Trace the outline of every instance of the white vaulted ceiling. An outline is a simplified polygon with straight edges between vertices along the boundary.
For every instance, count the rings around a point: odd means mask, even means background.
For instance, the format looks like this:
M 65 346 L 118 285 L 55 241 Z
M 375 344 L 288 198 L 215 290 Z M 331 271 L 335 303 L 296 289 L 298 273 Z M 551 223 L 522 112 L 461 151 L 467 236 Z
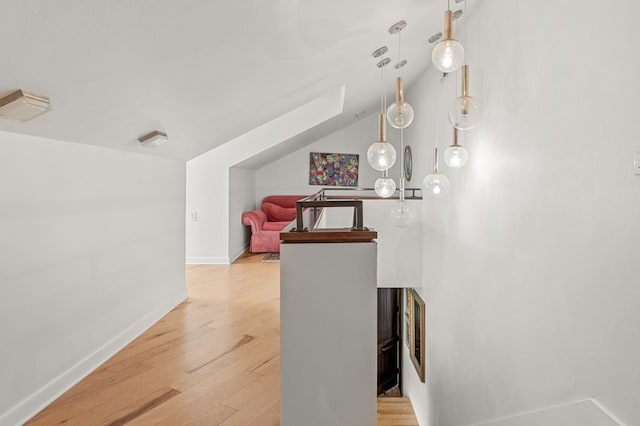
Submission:
M 146 0 L 127 1 L 109 0 L 9 0 L 2 3 L 0 31 L 0 96 L 19 88 L 50 96 L 54 110 L 30 122 L 20 123 L 0 120 L 0 130 L 22 133 L 179 159 L 189 159 L 241 135 L 341 86 L 346 85 L 344 111 L 334 124 L 322 128 L 326 134 L 357 119 L 354 114 L 364 111 L 375 112 L 379 89 L 379 74 L 370 52 L 382 45 L 389 45 L 393 64 L 397 61 L 397 39 L 387 33 L 388 26 L 401 19 L 407 20 L 409 27 L 403 32 L 404 54 L 410 63 L 405 69 L 409 82 L 427 67 L 431 47 L 427 42 L 428 37 L 441 29 L 445 0 L 372 1 L 368 0 L 280 0 L 194 1 Z M 155 129 L 167 132 L 171 142 L 156 149 L 141 148 L 135 138 Z

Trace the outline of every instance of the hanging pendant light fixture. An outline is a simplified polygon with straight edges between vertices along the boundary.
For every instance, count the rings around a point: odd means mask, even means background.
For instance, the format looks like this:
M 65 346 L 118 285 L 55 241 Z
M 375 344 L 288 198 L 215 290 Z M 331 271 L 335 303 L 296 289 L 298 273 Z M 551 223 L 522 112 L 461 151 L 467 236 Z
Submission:
M 449 120 L 454 127 L 461 130 L 469 130 L 477 126 L 481 119 L 481 113 L 480 106 L 476 99 L 469 95 L 469 66 L 466 64 L 462 66 L 462 81 L 461 96 L 456 99 L 448 113 Z M 466 17 L 466 2 L 465 0 L 464 11 L 465 20 L 464 27 L 464 36 L 465 46 L 469 46 L 467 42 L 468 28 L 467 30 L 468 20 Z
M 442 198 L 448 193 L 449 187 L 449 179 L 443 174 L 439 173 L 438 147 L 439 137 L 439 120 L 436 123 L 436 135 L 434 151 L 434 162 L 433 173 L 426 176 L 423 182 L 424 191 L 428 197 L 437 198 Z M 437 90 L 436 95 L 436 111 L 439 111 L 439 100 L 440 90 Z M 440 85 L 447 78 L 447 74 L 444 74 L 440 81 Z
M 456 99 L 448 114 L 450 123 L 459 130 L 469 130 L 477 126 L 481 117 L 481 113 L 479 104 L 474 98 L 469 95 L 469 65 L 462 65 L 462 95 Z
M 383 198 L 388 198 L 394 195 L 396 189 L 396 185 L 395 181 L 388 176 L 388 170 L 383 172 L 383 176 L 375 181 L 374 188 L 375 193 L 379 196 Z
M 379 118 L 379 126 L 380 128 L 379 141 L 372 144 L 367 151 L 367 159 L 372 168 L 379 171 L 385 171 L 392 167 L 395 163 L 397 155 L 395 149 L 392 144 L 385 141 L 384 126 L 384 114 L 380 113 Z
M 444 175 L 439 173 L 438 166 L 438 149 L 437 146 L 434 150 L 434 166 L 433 173 L 426 176 L 423 183 L 427 196 L 434 198 L 441 198 L 445 196 L 448 192 L 450 184 L 448 178 Z
M 448 147 L 445 151 L 443 157 L 445 162 L 448 167 L 455 168 L 460 168 L 464 166 L 467 162 L 468 158 L 468 153 L 465 147 L 458 144 L 458 128 L 453 127 L 453 144 Z
M 396 79 L 396 96 L 395 103 L 391 104 L 387 110 L 387 119 L 392 127 L 399 129 L 403 129 L 409 126 L 412 122 L 414 118 L 414 111 L 410 104 L 405 101 L 404 94 L 404 88 L 402 72 L 400 74 Z M 389 32 L 391 34 L 398 34 L 398 54 L 400 61 L 394 67 L 399 70 L 408 62 L 402 59 L 401 42 L 401 31 L 407 26 L 406 21 L 403 20 L 396 23 L 390 27 Z
M 380 68 L 381 76 L 381 110 L 379 114 L 379 123 L 378 128 L 379 134 L 378 141 L 372 144 L 367 151 L 367 160 L 372 168 L 379 171 L 386 171 L 392 167 L 395 163 L 397 156 L 395 149 L 392 144 L 386 142 L 386 125 L 384 117 L 384 112 L 386 104 L 384 94 L 384 82 L 385 68 L 390 62 L 390 58 L 384 58 L 384 54 L 388 51 L 388 47 L 384 46 L 371 53 L 376 58 L 383 57 L 377 64 L 377 67 Z M 389 187 L 391 179 L 387 176 L 381 179 L 386 179 L 384 186 Z M 393 184 L 395 191 L 395 181 Z M 384 184 L 380 183 L 381 187 Z
M 403 77 L 397 77 L 396 82 L 396 102 L 389 106 L 387 113 L 387 118 L 391 126 L 397 129 L 403 129 L 409 126 L 413 122 L 414 116 L 413 107 L 404 100 L 403 81 Z
M 416 215 L 413 209 L 406 200 L 402 199 L 393 206 L 390 211 L 390 219 L 393 224 L 399 228 L 408 228 L 414 223 L 416 219 Z
M 461 43 L 454 39 L 453 22 L 453 14 L 451 10 L 446 10 L 444 17 L 444 22 L 443 39 L 432 49 L 432 63 L 436 69 L 444 73 L 449 73 L 457 70 L 464 62 L 465 53 L 464 48 Z
M 399 197 L 399 201 L 394 204 L 389 213 L 391 222 L 398 228 L 409 228 L 416 220 L 416 215 L 414 210 L 405 199 L 405 179 L 402 175 L 400 179 Z M 401 147 L 404 147 L 404 129 L 400 129 Z M 401 169 L 404 170 L 404 158 L 402 155 L 401 160 Z

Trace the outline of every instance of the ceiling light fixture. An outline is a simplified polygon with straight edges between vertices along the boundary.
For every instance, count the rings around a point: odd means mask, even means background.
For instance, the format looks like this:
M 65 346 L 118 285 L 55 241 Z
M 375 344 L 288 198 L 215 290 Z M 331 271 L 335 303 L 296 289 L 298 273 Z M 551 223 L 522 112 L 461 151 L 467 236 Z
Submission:
M 50 99 L 45 96 L 39 95 L 19 89 L 1 98 L 0 99 L 0 116 L 6 118 L 24 122 L 29 121 L 47 112 L 51 109 Z
M 435 68 L 442 72 L 447 73 L 457 70 L 464 62 L 465 53 L 464 48 L 461 43 L 454 39 L 453 32 L 453 14 L 451 10 L 447 10 L 445 13 L 443 35 L 444 33 L 444 39 L 437 44 L 435 46 L 432 51 L 432 61 Z
M 379 127 L 378 125 L 379 134 L 378 141 L 372 144 L 367 151 L 367 159 L 372 168 L 379 171 L 383 171 L 387 170 L 394 165 L 397 157 L 395 149 L 391 144 L 386 142 L 386 131 L 384 117 L 384 109 L 385 105 L 383 88 L 381 87 L 381 110 L 379 114 Z M 382 87 L 384 80 L 384 67 L 391 61 L 387 58 L 383 58 L 377 65 L 381 71 L 381 85 Z M 383 46 L 372 53 L 374 57 L 382 57 L 387 50 L 387 46 Z
M 161 145 L 168 141 L 168 136 L 166 133 L 156 130 L 153 131 L 138 138 L 139 143 L 140 142 L 141 146 L 153 148 Z
M 383 56 L 388 50 L 387 45 L 375 50 L 371 55 L 375 58 L 382 58 L 376 65 L 380 70 L 381 83 L 380 84 L 380 103 L 379 124 L 378 128 L 379 132 L 378 142 L 372 144 L 367 152 L 367 158 L 371 166 L 376 170 L 382 171 L 383 175 L 375 181 L 374 186 L 375 193 L 382 198 L 389 198 L 395 193 L 396 187 L 395 181 L 389 177 L 388 171 L 395 163 L 397 156 L 395 149 L 392 144 L 386 142 L 386 123 L 385 119 L 386 99 L 384 89 L 386 78 L 386 66 L 390 63 L 390 59 Z
M 448 114 L 449 120 L 453 126 L 461 130 L 469 130 L 477 126 L 481 117 L 481 113 L 479 103 L 474 98 L 469 95 L 469 65 L 462 65 L 462 95 L 456 99 Z
M 469 130 L 477 126 L 481 119 L 481 112 L 479 102 L 469 95 L 469 67 L 466 63 L 461 69 L 462 79 L 462 91 L 461 96 L 456 99 L 448 113 L 449 120 L 454 127 L 461 130 Z M 467 20 L 465 17 L 465 31 L 464 36 L 467 47 Z M 466 14 L 466 2 L 465 4 L 465 16 Z
M 436 146 L 434 149 L 434 164 L 433 173 L 426 176 L 423 182 L 423 186 L 425 187 L 427 195 L 434 198 L 441 198 L 445 196 L 448 192 L 450 184 L 449 179 L 444 175 L 439 173 L 438 166 L 438 149 Z
M 453 127 L 453 144 L 448 147 L 445 151 L 443 156 L 445 162 L 448 167 L 455 168 L 460 168 L 464 166 L 467 162 L 468 158 L 468 153 L 465 147 L 458 144 L 458 128 Z
M 391 126 L 397 129 L 403 129 L 409 126 L 412 122 L 414 118 L 414 111 L 410 104 L 406 102 L 404 98 L 403 81 L 403 74 L 401 68 L 408 63 L 407 61 L 402 59 L 401 42 L 401 32 L 407 26 L 406 21 L 403 20 L 396 23 L 390 27 L 389 32 L 391 34 L 398 34 L 398 56 L 400 60 L 395 66 L 396 69 L 400 70 L 400 74 L 396 79 L 396 99 L 395 103 L 391 104 L 387 110 L 387 118 Z
M 448 192 L 450 184 L 449 179 L 443 174 L 439 173 L 438 149 L 439 137 L 439 120 L 436 120 L 436 134 L 434 150 L 434 162 L 433 173 L 426 176 L 423 181 L 423 185 L 427 196 L 434 198 L 443 198 Z M 437 89 L 436 96 L 436 110 L 439 110 L 439 102 L 440 88 Z M 440 81 L 441 86 L 443 82 L 447 77 L 447 74 L 444 74 Z
M 398 34 L 398 62 L 395 66 L 399 73 L 399 75 L 396 80 L 396 102 L 389 107 L 387 111 L 387 118 L 392 126 L 400 130 L 400 152 L 404 154 L 404 129 L 410 125 L 414 118 L 414 112 L 412 107 L 404 100 L 403 83 L 403 77 L 404 67 L 408 61 L 402 58 L 402 47 L 401 32 L 407 26 L 406 21 L 403 20 L 396 23 L 389 28 L 389 34 Z M 400 163 L 401 174 L 399 182 L 399 201 L 393 205 L 389 212 L 391 222 L 398 228 L 409 228 L 416 220 L 416 215 L 414 210 L 405 199 L 405 186 L 404 165 L 405 157 L 401 154 Z

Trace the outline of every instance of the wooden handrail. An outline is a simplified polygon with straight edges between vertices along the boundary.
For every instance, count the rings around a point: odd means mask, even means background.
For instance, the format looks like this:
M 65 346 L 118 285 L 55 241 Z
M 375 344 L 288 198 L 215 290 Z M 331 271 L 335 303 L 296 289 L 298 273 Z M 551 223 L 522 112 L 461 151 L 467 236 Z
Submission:
M 318 200 L 304 201 L 308 199 L 304 199 L 296 202 L 296 226 L 292 231 L 299 232 L 309 232 L 309 228 L 304 226 L 303 215 L 303 210 L 307 208 L 320 208 L 343 207 L 354 207 L 354 214 L 353 225 L 351 230 L 356 231 L 362 231 L 366 230 L 363 224 L 363 201 L 355 199 L 327 200 Z
M 327 195 L 326 191 L 373 191 L 373 188 L 343 188 L 326 187 L 313 194 L 296 202 L 296 220 L 281 232 L 280 236 L 282 243 L 343 242 L 369 242 L 377 238 L 377 231 L 366 228 L 363 221 L 363 200 L 394 200 L 400 197 L 383 198 L 366 195 Z M 322 229 L 317 229 L 316 225 L 326 208 L 334 207 L 354 207 L 352 228 Z M 422 200 L 421 188 L 405 188 L 405 199 L 410 200 Z M 420 195 L 415 194 L 420 190 Z M 410 190 L 410 195 L 406 195 Z

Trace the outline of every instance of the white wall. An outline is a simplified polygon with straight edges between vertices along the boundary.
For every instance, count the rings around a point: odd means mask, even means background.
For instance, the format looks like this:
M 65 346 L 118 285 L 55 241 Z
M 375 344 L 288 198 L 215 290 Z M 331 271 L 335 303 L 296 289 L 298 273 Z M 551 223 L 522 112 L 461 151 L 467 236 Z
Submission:
M 186 297 L 184 273 L 184 235 L 185 164 L 181 162 L 84 145 L 0 132 L 0 295 L 0 425 L 14 425 L 20 423 L 100 364 Z
M 640 303 L 638 239 L 640 232 L 640 180 L 632 170 L 634 148 L 640 146 L 635 131 L 640 84 L 632 75 L 639 64 L 635 18 L 640 12 L 640 3 L 625 0 L 613 6 L 605 2 L 577 2 L 492 0 L 479 3 L 470 19 L 468 51 L 470 55 L 472 95 L 480 100 L 485 111 L 484 124 L 466 137 L 471 159 L 465 169 L 450 174 L 453 191 L 446 200 L 424 202 L 425 284 L 420 292 L 427 304 L 427 382 L 419 391 L 407 386 L 423 424 L 466 425 L 594 397 L 626 424 L 640 424 Z M 429 71 L 418 86 L 425 97 L 413 106 L 420 117 L 434 105 L 437 75 Z M 428 142 L 426 127 L 417 126 L 417 138 Z M 583 424 L 574 417 L 563 425 Z M 433 124 L 432 113 L 424 117 Z
M 227 264 L 231 261 L 229 225 L 231 219 L 229 209 L 229 172 L 230 168 L 304 132 L 342 113 L 345 91 L 344 86 L 315 99 L 267 123 L 187 162 L 186 221 L 186 257 L 187 263 L 218 263 Z M 195 223 L 190 219 L 193 212 L 197 212 L 198 219 Z
M 224 264 L 229 262 L 229 165 L 224 160 L 223 156 L 212 155 L 213 151 L 187 161 L 186 196 L 186 262 L 196 264 L 203 263 Z M 194 212 L 197 216 L 197 221 L 191 221 L 191 216 Z
M 313 194 L 323 187 L 308 184 L 310 152 L 331 152 L 355 154 L 359 154 L 360 166 L 358 187 L 373 187 L 375 180 L 382 175 L 370 167 L 367 162 L 366 154 L 369 147 L 378 137 L 378 119 L 377 114 L 372 114 L 338 131 L 295 151 L 284 157 L 261 168 L 256 171 L 256 201 L 260 202 L 265 196 L 276 194 Z M 400 152 L 398 131 L 388 128 L 388 139 L 394 146 L 399 156 Z M 389 173 L 398 184 L 399 172 L 399 159 Z M 407 187 L 417 185 L 417 181 L 408 182 Z
M 255 201 L 255 171 L 238 167 L 233 167 L 229 169 L 229 245 L 230 261 L 232 261 L 244 252 L 248 248 L 251 235 L 250 227 L 243 225 L 241 218 L 243 212 L 254 210 L 256 206 Z

